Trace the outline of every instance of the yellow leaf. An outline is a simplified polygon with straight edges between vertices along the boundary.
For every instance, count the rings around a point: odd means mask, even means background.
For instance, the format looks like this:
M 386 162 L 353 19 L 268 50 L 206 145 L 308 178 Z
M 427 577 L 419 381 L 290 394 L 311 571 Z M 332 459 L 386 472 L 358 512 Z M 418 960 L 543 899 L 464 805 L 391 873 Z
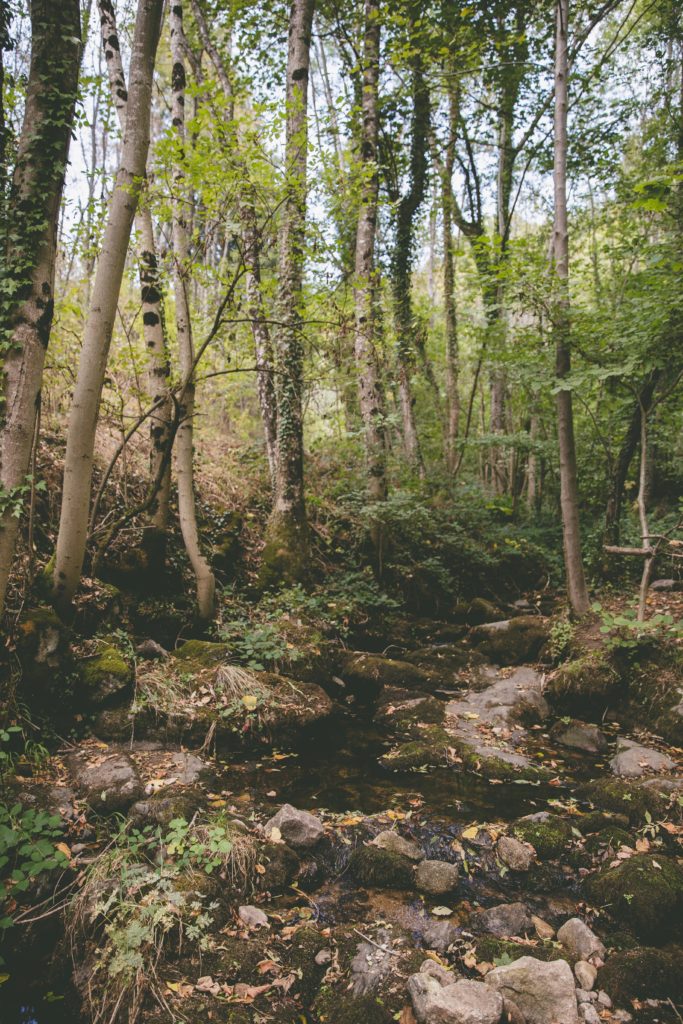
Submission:
M 258 699 L 255 695 L 247 694 L 242 697 L 242 702 L 247 710 L 253 710 L 257 707 Z
M 475 825 L 467 828 L 461 834 L 461 838 L 469 840 L 475 839 L 479 831 L 479 826 Z
M 71 859 L 71 851 L 68 845 L 64 842 L 60 842 L 55 844 L 55 848 L 65 856 L 69 859 Z

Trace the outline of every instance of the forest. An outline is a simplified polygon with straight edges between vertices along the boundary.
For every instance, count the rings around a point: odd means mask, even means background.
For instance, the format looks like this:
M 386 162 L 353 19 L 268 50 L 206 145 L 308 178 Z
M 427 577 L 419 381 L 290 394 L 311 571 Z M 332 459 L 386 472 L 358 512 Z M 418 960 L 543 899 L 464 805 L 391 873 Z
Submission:
M 682 1024 L 683 1006 L 683 8 L 668 0 L 0 0 L 0 1024 Z

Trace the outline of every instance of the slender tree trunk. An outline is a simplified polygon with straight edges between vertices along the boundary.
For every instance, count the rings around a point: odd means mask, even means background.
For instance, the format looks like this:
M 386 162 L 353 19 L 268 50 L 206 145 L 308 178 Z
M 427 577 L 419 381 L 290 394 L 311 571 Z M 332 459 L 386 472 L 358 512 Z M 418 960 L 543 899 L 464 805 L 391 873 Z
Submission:
M 309 542 L 304 493 L 303 436 L 303 290 L 307 169 L 307 110 L 311 36 L 314 0 L 292 0 L 290 11 L 286 93 L 285 195 L 283 204 L 280 242 L 278 307 L 280 325 L 275 340 L 278 374 L 276 383 L 277 401 L 277 461 L 273 507 L 267 530 L 263 582 L 295 581 L 304 577 L 308 571 Z
M 144 204 L 137 208 L 135 220 L 138 250 L 144 342 L 148 360 L 148 388 L 152 404 L 158 407 L 151 417 L 150 436 L 150 479 L 154 487 L 159 480 L 157 493 L 151 517 L 151 525 L 164 534 L 168 524 L 170 489 L 170 453 L 168 449 L 171 439 L 173 408 L 168 388 L 170 373 L 167 341 L 165 333 L 160 279 L 151 210 Z M 122 132 L 125 134 L 128 94 L 120 47 L 113 0 L 98 0 L 102 41 L 108 73 L 111 94 Z
M 143 185 L 148 151 L 153 72 L 160 27 L 163 0 L 139 0 L 131 55 L 130 86 L 127 101 L 126 127 L 118 170 L 94 282 L 69 421 L 64 470 L 64 485 L 55 561 L 54 600 L 63 610 L 70 606 L 79 583 L 85 555 L 92 479 L 95 437 L 100 401 L 129 241 L 140 192 Z
M 452 472 L 455 467 L 457 459 L 456 443 L 458 438 L 460 414 L 459 375 L 459 355 L 457 313 L 455 297 L 455 266 L 452 221 L 451 185 L 453 173 L 455 152 L 455 123 L 454 112 L 455 100 L 451 96 L 448 101 L 451 112 L 451 132 L 447 146 L 442 193 L 444 312 L 445 320 L 446 362 L 446 401 L 447 405 L 446 426 L 446 458 L 447 468 Z
M 4 264 L 0 289 L 1 316 L 0 353 L 2 372 L 0 403 L 0 615 L 4 608 L 7 585 L 15 554 L 20 519 L 12 513 L 24 502 L 22 492 L 29 469 L 46 352 L 52 324 L 54 304 L 53 296 L 59 213 L 74 117 L 81 49 L 80 9 L 78 0 L 66 0 L 58 5 L 51 0 L 33 0 L 30 8 L 32 37 L 30 66 L 23 123 L 7 210 L 7 219 L 11 218 L 11 238 L 8 223 L 2 223 Z
M 566 184 L 568 84 L 568 26 L 569 0 L 556 0 L 555 77 L 554 148 L 554 265 L 557 296 L 554 309 L 554 325 L 556 348 L 556 374 L 560 383 L 569 374 L 571 366 L 570 345 L 570 317 L 568 283 L 569 273 L 569 249 Z M 572 401 L 572 392 L 564 387 L 557 394 L 558 437 L 560 460 L 560 484 L 565 563 L 568 596 L 571 609 L 576 616 L 585 615 L 590 608 L 582 558 L 579 513 L 579 501 Z
M 190 268 L 189 255 L 189 238 L 187 217 L 189 206 L 183 166 L 185 138 L 185 88 L 186 84 L 183 9 L 181 0 L 173 0 L 170 10 L 172 77 L 172 122 L 178 144 L 178 159 L 174 175 L 173 217 L 174 283 L 176 330 L 181 376 L 180 417 L 176 443 L 176 464 L 179 518 L 184 544 L 196 579 L 198 612 L 201 619 L 207 621 L 212 617 L 214 610 L 215 580 L 208 563 L 202 553 L 197 523 L 194 487 L 194 452 L 193 437 L 195 402 L 194 350 L 189 302 Z
M 374 255 L 377 223 L 379 179 L 377 161 L 379 126 L 378 100 L 380 35 L 379 0 L 365 0 L 365 28 L 363 61 L 362 116 L 360 158 L 362 179 L 362 189 L 356 237 L 354 301 L 355 311 L 354 353 L 357 368 L 359 405 L 364 426 L 368 497 L 371 502 L 382 502 L 386 500 L 388 488 L 384 398 L 379 370 L 375 338 L 375 302 L 376 276 Z M 376 557 L 377 569 L 381 572 L 382 552 L 382 528 L 376 525 L 371 536 Z

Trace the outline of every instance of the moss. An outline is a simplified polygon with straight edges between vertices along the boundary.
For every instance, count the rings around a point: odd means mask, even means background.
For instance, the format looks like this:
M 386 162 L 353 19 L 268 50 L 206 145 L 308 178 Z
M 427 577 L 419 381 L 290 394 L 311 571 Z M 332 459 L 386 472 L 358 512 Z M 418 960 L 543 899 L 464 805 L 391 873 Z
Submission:
M 266 541 L 263 551 L 258 583 L 262 590 L 305 582 L 310 574 L 309 543 L 309 531 L 305 518 L 298 519 L 290 515 L 282 515 L 272 514 L 266 532 Z
M 472 600 L 466 610 L 466 620 L 468 625 L 474 626 L 504 620 L 506 617 L 499 607 L 493 603 L 481 597 L 477 597 Z
M 635 842 L 634 837 L 623 829 L 617 826 L 612 826 L 606 828 L 595 834 L 591 835 L 586 839 L 585 845 L 586 851 L 595 852 L 610 846 L 615 852 L 622 845 L 633 847 Z
M 91 706 L 98 707 L 119 703 L 132 694 L 135 676 L 133 668 L 115 646 L 107 644 L 99 649 L 97 654 L 81 662 L 79 666 L 81 681 L 81 698 Z
M 496 938 L 492 936 L 483 936 L 476 939 L 476 949 L 477 959 L 484 962 L 493 963 L 498 959 L 507 957 L 511 960 L 516 960 L 524 956 L 530 956 L 546 962 L 564 959 L 563 951 L 549 942 L 539 942 L 532 945 Z
M 683 868 L 675 860 L 662 856 L 636 855 L 614 867 L 603 870 L 587 878 L 584 883 L 584 890 L 588 899 L 596 906 L 607 907 L 611 915 L 631 928 L 641 940 L 652 942 L 683 939 Z
M 681 705 L 681 695 L 680 688 L 683 677 L 683 651 L 673 646 L 658 645 L 645 649 L 638 658 L 638 664 L 628 666 L 630 707 L 627 712 L 627 717 L 631 716 L 640 725 L 645 722 L 668 742 L 677 746 L 683 746 L 683 715 L 679 709 Z
M 176 650 L 173 655 L 175 659 L 185 662 L 193 663 L 203 668 L 210 667 L 223 663 L 230 656 L 230 648 L 227 644 L 198 640 L 188 640 Z
M 360 884 L 376 888 L 386 888 L 409 889 L 414 887 L 414 876 L 411 862 L 406 858 L 396 853 L 371 846 L 360 846 L 355 849 L 349 861 L 349 870 L 357 879 Z
M 549 771 L 541 766 L 515 764 L 500 757 L 483 755 L 470 745 L 458 740 L 453 737 L 449 737 L 449 744 L 457 753 L 461 760 L 464 769 L 477 773 L 488 779 L 495 779 L 505 781 L 513 781 L 523 779 L 531 781 L 537 781 L 545 777 L 550 777 Z
M 585 813 L 573 819 L 572 824 L 584 835 L 597 832 L 603 829 L 613 827 L 626 828 L 629 823 L 629 819 L 627 815 L 608 811 L 597 810 Z
M 563 819 L 553 815 L 549 815 L 542 820 L 519 820 L 513 830 L 515 837 L 533 845 L 539 858 L 546 859 L 557 858 L 563 854 L 572 837 L 572 829 L 570 823 Z
M 547 622 L 536 616 L 521 616 L 510 621 L 507 627 L 493 630 L 483 626 L 473 630 L 472 639 L 479 650 L 493 662 L 500 665 L 513 665 L 536 660 L 549 635 Z
M 594 651 L 566 663 L 556 670 L 549 679 L 545 691 L 545 696 L 560 714 L 576 715 L 580 717 L 598 720 L 609 708 L 618 702 L 623 695 L 625 688 L 620 675 L 612 662 L 604 651 Z
M 329 938 L 323 937 L 316 928 L 309 926 L 296 931 L 291 941 L 291 945 L 286 955 L 287 968 L 297 974 L 299 978 L 295 988 L 304 1006 L 309 1006 L 313 1000 L 323 976 L 327 969 L 327 964 L 318 965 L 315 961 L 316 955 L 323 949 L 329 947 Z
M 445 710 L 443 702 L 433 697 L 426 697 L 417 704 L 405 702 L 389 703 L 380 708 L 375 718 L 376 722 L 390 730 L 392 734 L 401 737 L 410 737 L 414 739 L 422 739 L 429 726 L 442 725 L 445 717 Z
M 315 1015 L 320 1024 L 357 1024 L 361 1021 L 365 1024 L 392 1024 L 393 1015 L 382 1003 L 379 999 L 371 995 L 362 996 L 356 999 L 350 998 L 348 993 L 326 985 L 322 987 L 315 1003 Z
M 442 766 L 448 763 L 447 749 L 451 744 L 451 736 L 442 728 L 435 725 L 423 730 L 421 739 L 412 741 L 398 745 L 380 758 L 380 762 L 384 767 L 397 771 L 408 770 L 425 766 Z
M 268 844 L 259 851 L 259 860 L 265 870 L 263 874 L 258 876 L 258 888 L 275 893 L 280 893 L 289 885 L 296 876 L 300 865 L 299 857 L 291 848 L 283 843 L 278 844 Z
M 675 947 L 665 950 L 661 950 L 650 947 L 642 947 L 613 954 L 600 973 L 600 987 L 605 990 L 617 1006 L 627 1006 L 635 999 L 660 999 L 678 1002 L 683 1001 L 683 949 Z
M 666 814 L 669 800 L 654 789 L 640 784 L 634 780 L 630 781 L 609 778 L 590 781 L 582 790 L 582 795 L 589 800 L 599 809 L 620 813 L 626 816 L 632 825 L 641 823 L 649 813 L 652 817 L 660 817 Z

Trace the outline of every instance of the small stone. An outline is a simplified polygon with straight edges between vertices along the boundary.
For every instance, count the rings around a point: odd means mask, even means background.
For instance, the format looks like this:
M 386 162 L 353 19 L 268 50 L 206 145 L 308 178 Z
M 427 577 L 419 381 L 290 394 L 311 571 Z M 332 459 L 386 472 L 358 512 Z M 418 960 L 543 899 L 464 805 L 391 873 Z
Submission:
M 424 859 L 424 854 L 417 844 L 406 839 L 397 832 L 393 830 L 386 830 L 381 832 L 372 840 L 372 844 L 382 849 L 399 854 L 414 862 L 418 862 Z
M 269 927 L 268 918 L 266 914 L 259 908 L 249 905 L 239 906 L 238 915 L 243 924 L 252 929 L 257 929 L 263 927 Z
M 264 826 L 266 837 L 270 836 L 274 829 L 278 830 L 281 838 L 290 846 L 295 849 L 305 849 L 314 846 L 322 836 L 324 832 L 323 825 L 317 817 L 305 811 L 298 810 L 289 804 L 285 804 L 280 809 Z
M 501 904 L 489 909 L 480 911 L 474 915 L 471 923 L 473 930 L 488 933 L 500 938 L 512 936 L 519 936 L 530 931 L 532 927 L 532 919 L 526 906 L 520 902 Z
M 586 1024 L 602 1024 L 599 1014 L 595 1007 L 589 1003 L 583 1003 L 579 1005 L 579 1015 Z
M 572 918 L 559 929 L 557 935 L 558 940 L 572 957 L 578 960 L 588 960 L 595 956 L 602 958 L 606 951 L 602 942 L 580 918 Z
M 498 857 L 511 871 L 524 872 L 529 870 L 535 859 L 535 852 L 533 847 L 510 836 L 502 836 L 498 841 L 496 847 Z
M 547 922 L 535 915 L 532 915 L 531 918 L 534 928 L 538 937 L 543 940 L 551 940 L 555 935 L 555 929 Z
M 419 891 L 431 896 L 440 896 L 449 893 L 456 887 L 458 878 L 458 869 L 456 865 L 448 862 L 437 860 L 423 860 L 419 865 L 416 872 L 416 885 Z
M 600 1006 L 606 1009 L 612 1009 L 612 1001 L 608 994 L 605 991 L 601 990 L 597 994 L 597 1001 Z
M 671 757 L 656 750 L 620 737 L 617 742 L 617 752 L 610 762 L 613 773 L 618 777 L 629 778 L 638 778 L 649 772 L 672 771 L 675 767 L 675 762 Z
M 574 971 L 577 981 L 582 989 L 589 991 L 593 989 L 597 976 L 597 970 L 593 965 L 583 960 L 579 960 L 574 966 Z
M 574 720 L 567 724 L 561 722 L 551 730 L 551 738 L 561 745 L 571 749 L 591 754 L 599 754 L 604 752 L 608 745 L 605 735 L 596 725 Z
M 95 758 L 90 751 L 78 751 L 69 762 L 77 791 L 93 809 L 102 814 L 127 811 L 129 807 L 143 796 L 142 783 L 135 764 L 127 753 L 119 751 L 106 752 Z
M 620 1024 L 629 1024 L 633 1019 L 632 1015 L 628 1011 L 620 1009 L 612 1011 L 612 1019 Z
M 332 957 L 332 951 L 328 948 L 323 948 L 316 954 L 314 959 L 316 964 L 321 965 L 327 964 L 331 961 Z

